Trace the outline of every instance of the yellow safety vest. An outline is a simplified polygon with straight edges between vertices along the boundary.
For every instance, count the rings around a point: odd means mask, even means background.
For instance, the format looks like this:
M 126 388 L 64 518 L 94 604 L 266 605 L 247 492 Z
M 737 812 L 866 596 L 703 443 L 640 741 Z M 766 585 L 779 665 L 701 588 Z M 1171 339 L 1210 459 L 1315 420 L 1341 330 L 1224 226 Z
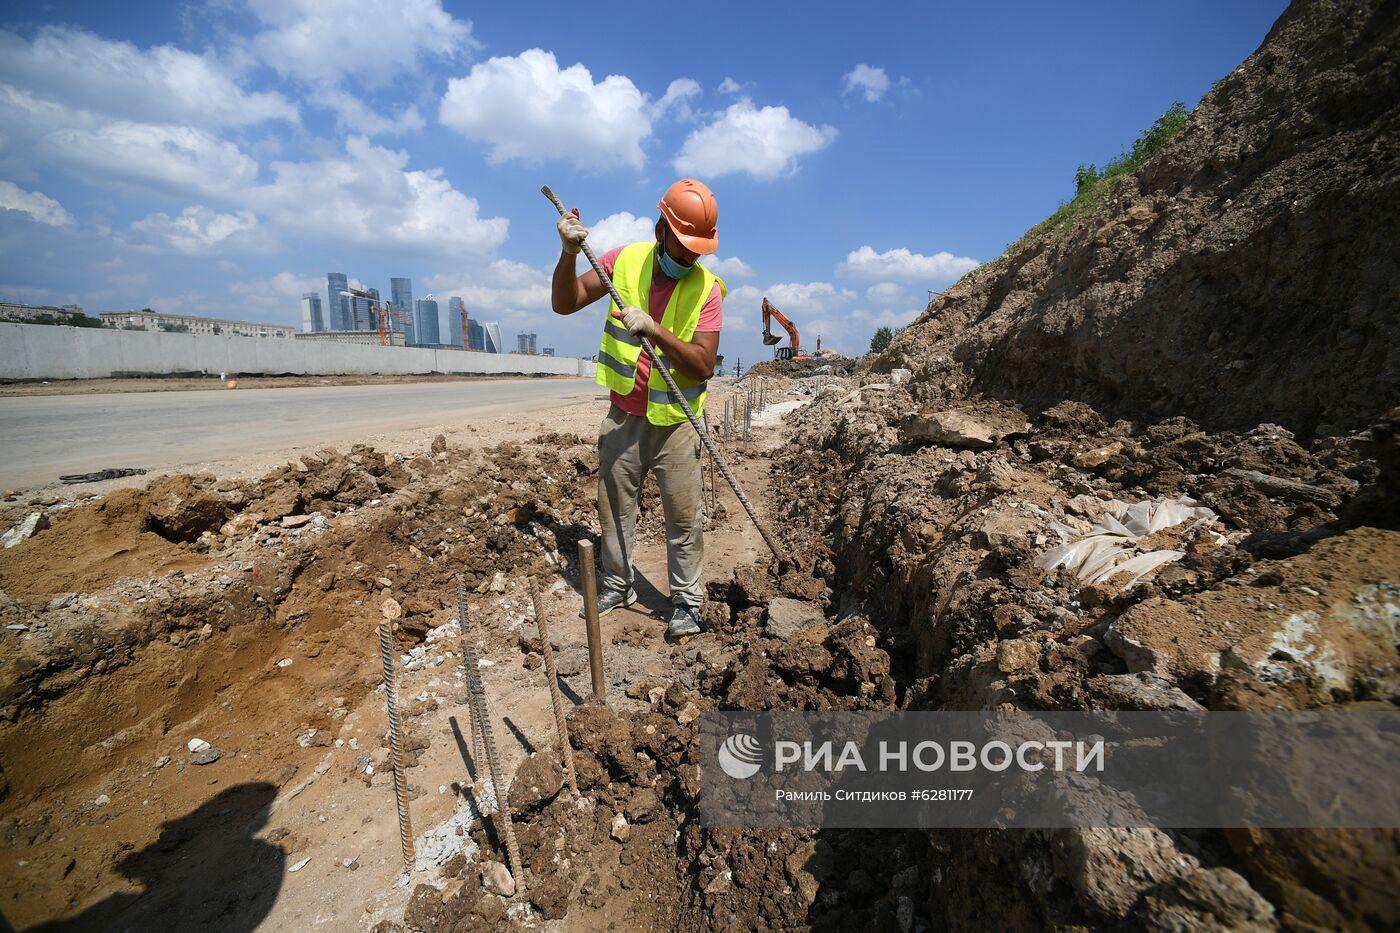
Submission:
M 640 339 L 629 334 L 612 312 L 620 310 L 615 302 L 610 302 L 609 314 L 606 318 L 598 358 L 596 382 L 624 396 L 631 394 L 635 384 L 637 362 L 643 350 Z M 698 263 L 697 268 L 679 281 L 669 300 L 660 325 L 681 340 L 689 343 L 698 324 L 701 311 L 714 283 L 719 283 L 722 297 L 727 293 L 725 282 Z M 626 304 L 650 312 L 648 301 L 653 276 L 655 243 L 639 242 L 625 247 L 617 257 L 612 276 L 614 285 Z M 660 427 L 687 421 L 683 408 L 672 400 L 663 377 L 653 365 L 648 380 L 647 419 Z M 697 417 L 702 416 L 708 382 L 693 380 L 668 365 L 671 374 Z M 665 365 L 663 348 L 654 344 Z

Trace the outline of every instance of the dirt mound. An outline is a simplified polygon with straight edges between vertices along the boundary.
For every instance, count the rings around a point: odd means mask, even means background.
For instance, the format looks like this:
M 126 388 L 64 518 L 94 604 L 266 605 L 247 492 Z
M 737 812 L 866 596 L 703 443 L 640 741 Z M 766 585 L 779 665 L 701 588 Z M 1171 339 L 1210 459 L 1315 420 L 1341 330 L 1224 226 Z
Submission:
M 778 376 L 790 378 L 802 378 L 811 376 L 826 375 L 844 376 L 854 371 L 858 364 L 858 360 L 839 356 L 825 356 L 796 360 L 768 360 L 752 365 L 744 371 L 744 378 L 755 376 Z
M 153 530 L 152 496 L 145 490 L 119 489 L 93 505 L 69 510 L 59 515 L 49 527 L 0 555 L 0 589 L 13 596 L 38 598 L 57 594 L 95 591 L 124 576 L 140 576 L 198 569 L 208 563 L 204 558 Z M 175 483 L 163 480 L 158 484 L 165 493 L 156 493 L 162 502 L 179 494 L 171 491 Z M 177 539 L 191 526 L 177 519 Z M 157 504 L 156 511 L 173 518 L 175 513 Z M 190 485 L 187 476 L 176 481 L 186 487 Z M 221 519 L 223 504 L 218 502 L 218 514 Z
M 1114 417 L 1153 419 L 1182 414 L 1210 428 L 1240 430 L 1271 420 L 1306 436 L 1356 430 L 1400 395 L 1400 365 L 1391 349 L 1400 342 L 1400 319 L 1394 308 L 1400 273 L 1394 245 L 1400 238 L 1400 149 L 1400 9 L 1374 0 L 1298 0 L 1282 15 L 1259 50 L 1214 86 L 1179 133 L 1138 171 L 1119 180 L 1105 203 L 1061 230 L 1035 230 L 1000 259 L 967 275 L 900 333 L 873 365 L 880 370 L 909 367 L 920 397 L 982 393 L 1017 400 L 1034 413 L 1067 398 L 1087 401 Z

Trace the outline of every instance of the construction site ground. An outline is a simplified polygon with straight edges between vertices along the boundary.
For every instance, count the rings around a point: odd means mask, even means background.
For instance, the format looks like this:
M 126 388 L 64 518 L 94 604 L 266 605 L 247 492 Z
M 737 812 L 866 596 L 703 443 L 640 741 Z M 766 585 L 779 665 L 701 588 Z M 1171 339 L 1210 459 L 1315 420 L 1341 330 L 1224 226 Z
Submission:
M 439 586 L 414 587 L 403 576 L 431 548 L 393 541 L 378 519 L 393 507 L 373 499 L 347 509 L 317 531 L 301 575 L 320 578 L 305 600 L 283 601 L 265 625 L 206 624 L 152 638 L 150 632 L 108 633 L 136 643 L 120 672 L 92 664 L 35 719 L 28 717 L 3 740 L 7 893 L 3 913 L 19 928 L 68 915 L 75 929 L 158 929 L 175 913 L 207 929 L 357 929 L 374 920 L 401 917 L 411 888 L 402 887 L 398 829 L 384 742 L 386 715 L 376 633 L 384 600 L 394 599 L 433 628 L 399 685 L 417 764 L 410 770 L 412 823 L 419 834 L 447 820 L 471 795 L 479 764 L 470 760 L 455 613 L 440 604 L 451 594 Z M 557 742 L 540 655 L 522 650 L 532 628 L 525 574 L 533 562 L 549 613 L 565 696 L 574 703 L 591 693 L 576 567 L 551 544 L 538 543 L 528 561 L 511 554 L 481 565 L 470 601 L 506 774 L 526 756 Z M 210 553 L 129 540 L 156 535 L 111 527 L 110 516 L 97 516 L 65 538 L 46 571 L 7 577 L 0 589 L 26 602 L 58 591 L 113 592 L 143 602 L 173 598 L 159 583 L 176 578 L 180 588 L 259 590 L 263 552 L 286 555 L 276 531 L 232 535 Z M 669 680 L 674 648 L 661 638 L 668 609 L 665 551 L 653 489 L 636 559 L 639 603 L 604 617 L 605 663 L 613 708 L 650 708 L 628 685 Z M 528 415 L 518 414 L 368 438 L 383 455 L 443 464 L 437 489 L 469 486 L 482 448 L 550 435 L 545 448 L 554 454 L 560 427 L 589 430 L 606 408 L 596 397 Z M 724 519 L 708 523 L 706 579 L 723 580 L 758 557 L 763 544 L 722 481 L 706 471 Z M 574 914 L 571 925 L 604 929 L 625 914 L 644 924 L 653 910 L 642 891 L 599 907 L 595 923 Z M 262 474 L 272 461 L 301 455 L 292 450 L 217 465 L 224 483 Z M 766 461 L 740 455 L 733 466 L 752 496 L 763 496 Z M 213 765 L 193 765 L 186 742 L 202 737 L 223 753 Z M 9 507 L 19 512 L 54 498 L 52 489 L 22 493 Z M 592 511 L 592 483 L 579 484 L 578 521 Z M 108 481 L 102 494 L 159 480 L 154 476 Z M 753 453 L 772 443 L 773 428 L 754 427 Z M 6 630 L 7 660 L 28 631 Z M 58 534 L 67 500 L 50 505 Z M 499 503 L 468 501 L 494 519 Z M 354 768 L 361 755 L 370 756 L 372 777 Z M 446 525 L 433 531 L 448 541 L 462 537 Z M 587 455 L 587 439 L 570 444 L 574 455 Z M 429 448 L 439 433 L 446 446 L 435 456 Z M 352 589 L 337 584 L 347 573 L 359 580 Z
M 1 844 L 12 868 L 4 914 L 21 929 L 86 929 L 250 929 L 800 929 L 967 927 L 1036 928 L 1041 915 L 1071 926 L 1116 923 L 1139 911 L 1234 929 L 1376 924 L 1396 914 L 1394 832 L 770 830 L 709 830 L 698 821 L 699 717 L 706 710 L 1347 708 L 1395 694 L 1395 653 L 1370 620 L 1394 615 L 1400 535 L 1357 521 L 1387 515 L 1391 460 L 1369 461 L 1363 438 L 1319 438 L 1305 448 L 1278 425 L 1211 435 L 1181 417 L 1150 424 L 1110 423 L 1082 403 L 1061 403 L 1031 421 L 1012 404 L 983 400 L 919 403 L 901 374 L 804 375 L 755 377 L 768 407 L 755 415 L 750 442 L 721 442 L 742 484 L 802 566 L 780 576 L 728 488 L 707 476 L 706 593 L 701 635 L 676 647 L 663 641 L 667 586 L 658 493 L 644 489 L 637 558 L 639 604 L 602 620 L 608 705 L 590 703 L 577 543 L 596 539 L 596 431 L 601 399 L 423 434 L 390 447 L 309 450 L 254 477 L 174 474 L 75 503 L 30 493 L 3 507 L 6 528 L 41 510 L 49 525 L 0 554 Z M 1086 581 L 1040 563 L 1062 535 L 1087 534 L 1117 508 L 1167 502 L 1210 508 L 1213 519 L 1132 540 L 1128 553 L 1179 555 L 1145 576 Z M 468 637 L 478 650 L 523 864 L 507 875 L 490 780 L 471 749 L 454 590 L 460 573 L 469 593 Z M 402 872 L 376 626 L 394 619 L 416 865 Z M 554 645 L 580 795 L 567 792 L 529 593 L 539 586 Z M 1277 651 L 1278 631 L 1300 612 L 1318 620 L 1297 651 Z M 709 396 L 712 423 L 735 392 L 726 379 Z M 1343 684 L 1314 658 L 1347 658 Z

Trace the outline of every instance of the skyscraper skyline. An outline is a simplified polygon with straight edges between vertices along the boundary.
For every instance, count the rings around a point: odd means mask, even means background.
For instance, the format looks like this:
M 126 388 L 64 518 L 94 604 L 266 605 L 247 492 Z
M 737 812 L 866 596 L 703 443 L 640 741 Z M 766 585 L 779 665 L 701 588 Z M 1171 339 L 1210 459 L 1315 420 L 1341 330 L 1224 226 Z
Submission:
M 484 326 L 486 341 L 485 352 L 498 353 L 505 353 L 498 322 L 487 322 Z
M 473 318 L 469 317 L 467 324 L 467 349 L 472 351 L 485 352 L 485 334 L 484 329 L 481 323 Z

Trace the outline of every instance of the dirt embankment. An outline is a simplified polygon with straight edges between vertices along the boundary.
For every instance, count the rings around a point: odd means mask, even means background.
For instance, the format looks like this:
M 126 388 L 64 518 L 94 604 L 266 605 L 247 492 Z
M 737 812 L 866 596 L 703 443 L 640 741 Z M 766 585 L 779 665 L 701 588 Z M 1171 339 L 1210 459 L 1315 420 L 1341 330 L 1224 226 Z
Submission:
M 1400 8 L 1371 0 L 1300 0 L 1289 6 L 1258 51 L 1216 84 L 1173 140 L 1138 171 L 1120 180 L 1107 202 L 1063 231 L 1033 232 L 1000 259 L 967 275 L 896 337 L 875 368 L 909 367 L 919 398 L 979 393 L 1016 400 L 1033 414 L 1068 398 L 1088 402 L 1112 417 L 1147 419 L 1184 415 L 1212 430 L 1247 430 L 1260 422 L 1275 421 L 1305 437 L 1358 430 L 1400 398 L 1400 314 L 1395 313 L 1400 289 L 1400 146 Z

